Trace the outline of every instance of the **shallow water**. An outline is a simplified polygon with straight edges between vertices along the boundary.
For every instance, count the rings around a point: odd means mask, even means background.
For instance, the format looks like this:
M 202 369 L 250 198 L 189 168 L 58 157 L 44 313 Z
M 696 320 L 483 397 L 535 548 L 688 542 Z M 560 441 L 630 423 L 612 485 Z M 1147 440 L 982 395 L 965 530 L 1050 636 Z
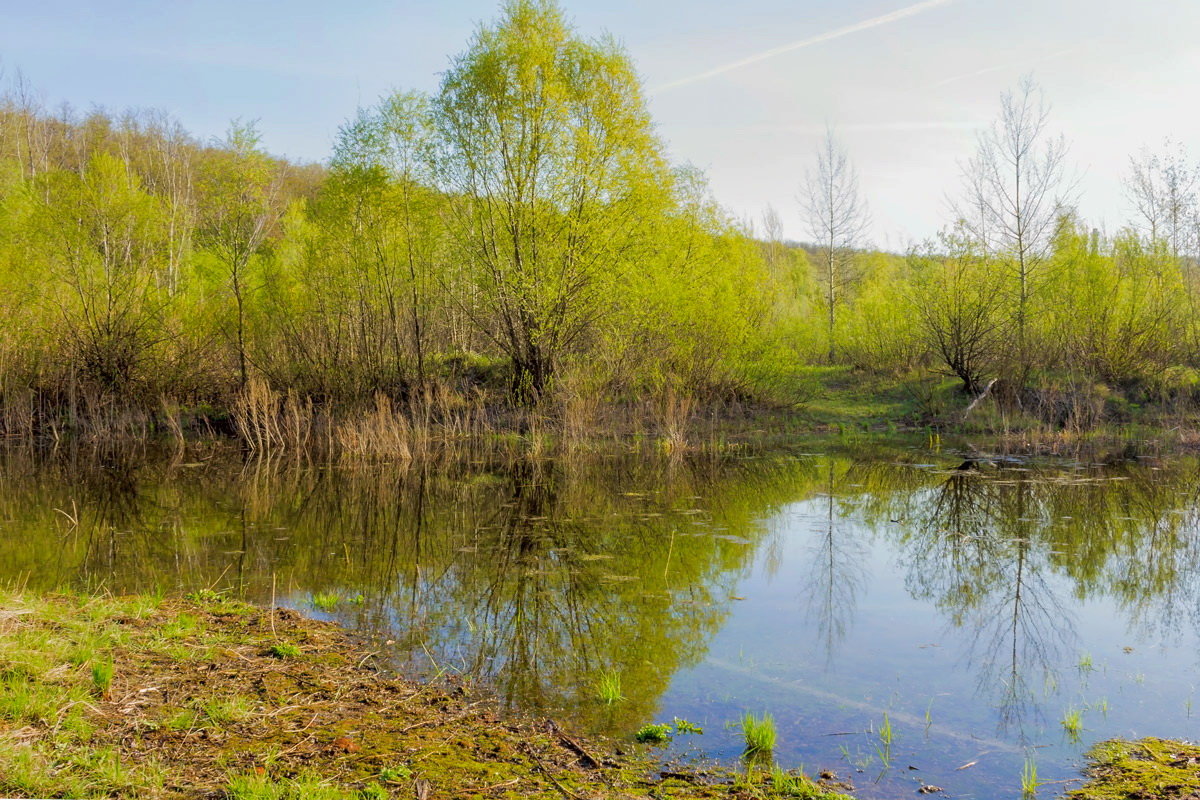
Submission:
M 1197 622 L 1200 618 L 1200 462 L 1191 456 L 1140 462 L 986 461 L 962 470 L 963 458 L 906 444 L 872 444 L 858 449 L 671 460 L 633 455 L 530 461 L 484 459 L 411 468 L 247 460 L 226 452 L 192 460 L 135 455 L 5 455 L 0 461 L 0 578 L 39 589 L 228 590 L 258 602 L 284 602 L 360 630 L 405 666 L 478 675 L 514 707 L 545 711 L 588 730 L 624 736 L 648 722 L 688 719 L 706 733 L 676 738 L 668 754 L 735 761 L 741 744 L 731 725 L 746 711 L 772 713 L 779 729 L 778 762 L 851 777 L 861 798 L 907 796 L 927 782 L 956 797 L 1009 798 L 1019 794 L 1022 767 L 1034 761 L 1046 797 L 1070 788 L 1089 744 L 1111 736 L 1197 737 L 1200 720 Z M 623 700 L 607 706 L 594 688 L 604 673 L 620 674 Z M 1083 730 L 1074 736 L 1061 722 L 1075 713 Z

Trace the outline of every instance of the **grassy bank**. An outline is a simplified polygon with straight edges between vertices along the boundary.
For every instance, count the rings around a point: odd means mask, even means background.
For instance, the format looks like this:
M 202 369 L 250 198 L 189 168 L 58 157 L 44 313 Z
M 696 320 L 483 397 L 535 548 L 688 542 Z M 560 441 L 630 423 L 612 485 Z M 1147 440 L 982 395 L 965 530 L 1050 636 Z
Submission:
M 1153 798 L 1157 800 L 1183 800 L 1200 796 L 1200 746 L 1162 739 L 1148 738 L 1136 742 L 1110 741 L 1099 743 L 1089 754 L 1088 784 L 1069 793 L 1071 800 L 1127 800 L 1133 798 Z
M 17 797 L 229 798 L 233 800 L 447 797 L 588 799 L 601 797 L 756 798 L 797 797 L 836 799 L 835 795 L 803 777 L 763 768 L 746 772 L 657 771 L 651 752 L 642 744 L 579 739 L 549 721 L 501 717 L 489 702 L 460 686 L 404 681 L 378 669 L 372 656 L 333 625 L 309 620 L 292 611 L 260 609 L 206 593 L 186 599 L 46 597 L 12 592 L 0 598 L 0 794 Z

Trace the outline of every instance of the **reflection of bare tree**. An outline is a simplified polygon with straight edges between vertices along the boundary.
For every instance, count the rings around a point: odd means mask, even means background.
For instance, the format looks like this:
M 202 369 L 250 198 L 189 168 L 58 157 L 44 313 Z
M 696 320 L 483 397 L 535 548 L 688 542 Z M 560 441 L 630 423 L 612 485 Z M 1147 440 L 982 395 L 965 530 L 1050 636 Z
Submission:
M 997 541 L 997 568 L 994 581 L 984 591 L 975 620 L 976 630 L 970 658 L 979 665 L 978 683 L 982 693 L 994 692 L 1002 730 L 1016 729 L 1024 739 L 1026 723 L 1040 719 L 1040 708 L 1036 700 L 1040 689 L 1057 681 L 1057 673 L 1075 638 L 1073 622 L 1046 579 L 1045 553 L 1035 552 L 1028 538 L 1017 538 Z
M 816 529 L 810 549 L 810 570 L 805 583 L 805 597 L 809 618 L 815 617 L 818 635 L 826 654 L 827 663 L 831 663 L 837 648 L 844 640 L 857 608 L 857 596 L 866 578 L 865 560 L 866 550 L 864 543 L 856 536 L 855 525 L 844 523 L 844 510 L 838 506 L 839 480 L 834 459 L 828 459 L 824 491 L 825 517 L 822 525 Z
M 908 585 L 916 596 L 929 598 L 948 613 L 953 626 L 973 629 L 970 662 L 977 667 L 979 691 L 994 698 L 1002 728 L 1024 734 L 1025 725 L 1039 718 L 1038 692 L 1053 681 L 1074 636 L 1073 623 L 1051 584 L 1049 549 L 1040 535 L 1048 525 L 1042 504 L 1043 487 L 1031 479 L 997 480 L 970 470 L 957 470 L 932 492 L 916 522 L 904 535 Z

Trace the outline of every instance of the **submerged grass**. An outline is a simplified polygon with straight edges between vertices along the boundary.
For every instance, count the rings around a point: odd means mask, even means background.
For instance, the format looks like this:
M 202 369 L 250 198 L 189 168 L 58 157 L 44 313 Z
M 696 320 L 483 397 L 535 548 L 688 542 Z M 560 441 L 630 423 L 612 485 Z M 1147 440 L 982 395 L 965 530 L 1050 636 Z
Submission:
M 214 595 L 191 599 L 50 597 L 0 592 L 0 797 L 288 800 L 335 800 L 428 797 L 506 798 L 619 797 L 732 798 L 833 797 L 806 779 L 762 775 L 748 779 L 721 772 L 649 778 L 655 762 L 643 754 L 620 756 L 604 741 L 579 742 L 551 723 L 502 716 L 492 702 L 472 696 L 461 684 L 436 685 L 398 679 L 371 666 L 371 657 L 334 625 L 306 619 L 293 611 L 258 609 Z M 759 749 L 773 746 L 774 730 L 767 716 L 746 737 Z M 679 732 L 699 730 L 680 721 Z

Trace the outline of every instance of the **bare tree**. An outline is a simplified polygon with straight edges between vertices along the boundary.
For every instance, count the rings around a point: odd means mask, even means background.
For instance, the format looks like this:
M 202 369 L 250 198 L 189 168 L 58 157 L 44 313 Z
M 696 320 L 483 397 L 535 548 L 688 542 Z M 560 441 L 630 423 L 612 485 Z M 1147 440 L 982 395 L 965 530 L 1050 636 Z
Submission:
M 842 301 L 844 290 L 853 280 L 854 247 L 861 241 L 869 224 L 867 206 L 860 196 L 857 175 L 845 151 L 835 137 L 832 130 L 827 130 L 825 138 L 818 149 L 815 169 L 807 171 L 800 199 L 808 221 L 809 230 L 820 250 L 821 280 L 824 285 L 828 332 L 828 358 L 832 363 L 837 355 L 835 339 L 837 304 Z
M 957 215 L 985 254 L 1001 265 L 1010 277 L 1009 285 L 1014 305 L 1015 345 L 1021 368 L 1028 368 L 1028 325 L 1031 308 L 1048 261 L 1058 220 L 1066 205 L 1061 194 L 1066 189 L 1065 166 L 1067 147 L 1064 137 L 1049 137 L 1047 129 L 1049 108 L 1038 85 L 1027 75 L 1014 91 L 1003 94 L 999 118 L 979 135 L 975 155 L 963 168 L 965 199 L 956 209 Z
M 1191 224 L 1197 212 L 1197 189 L 1200 184 L 1200 171 L 1191 161 L 1184 147 L 1167 139 L 1160 153 L 1143 149 L 1139 156 L 1130 158 L 1130 172 L 1125 181 L 1125 192 L 1137 211 L 1137 225 L 1152 242 L 1165 242 L 1175 260 L 1188 251 Z

